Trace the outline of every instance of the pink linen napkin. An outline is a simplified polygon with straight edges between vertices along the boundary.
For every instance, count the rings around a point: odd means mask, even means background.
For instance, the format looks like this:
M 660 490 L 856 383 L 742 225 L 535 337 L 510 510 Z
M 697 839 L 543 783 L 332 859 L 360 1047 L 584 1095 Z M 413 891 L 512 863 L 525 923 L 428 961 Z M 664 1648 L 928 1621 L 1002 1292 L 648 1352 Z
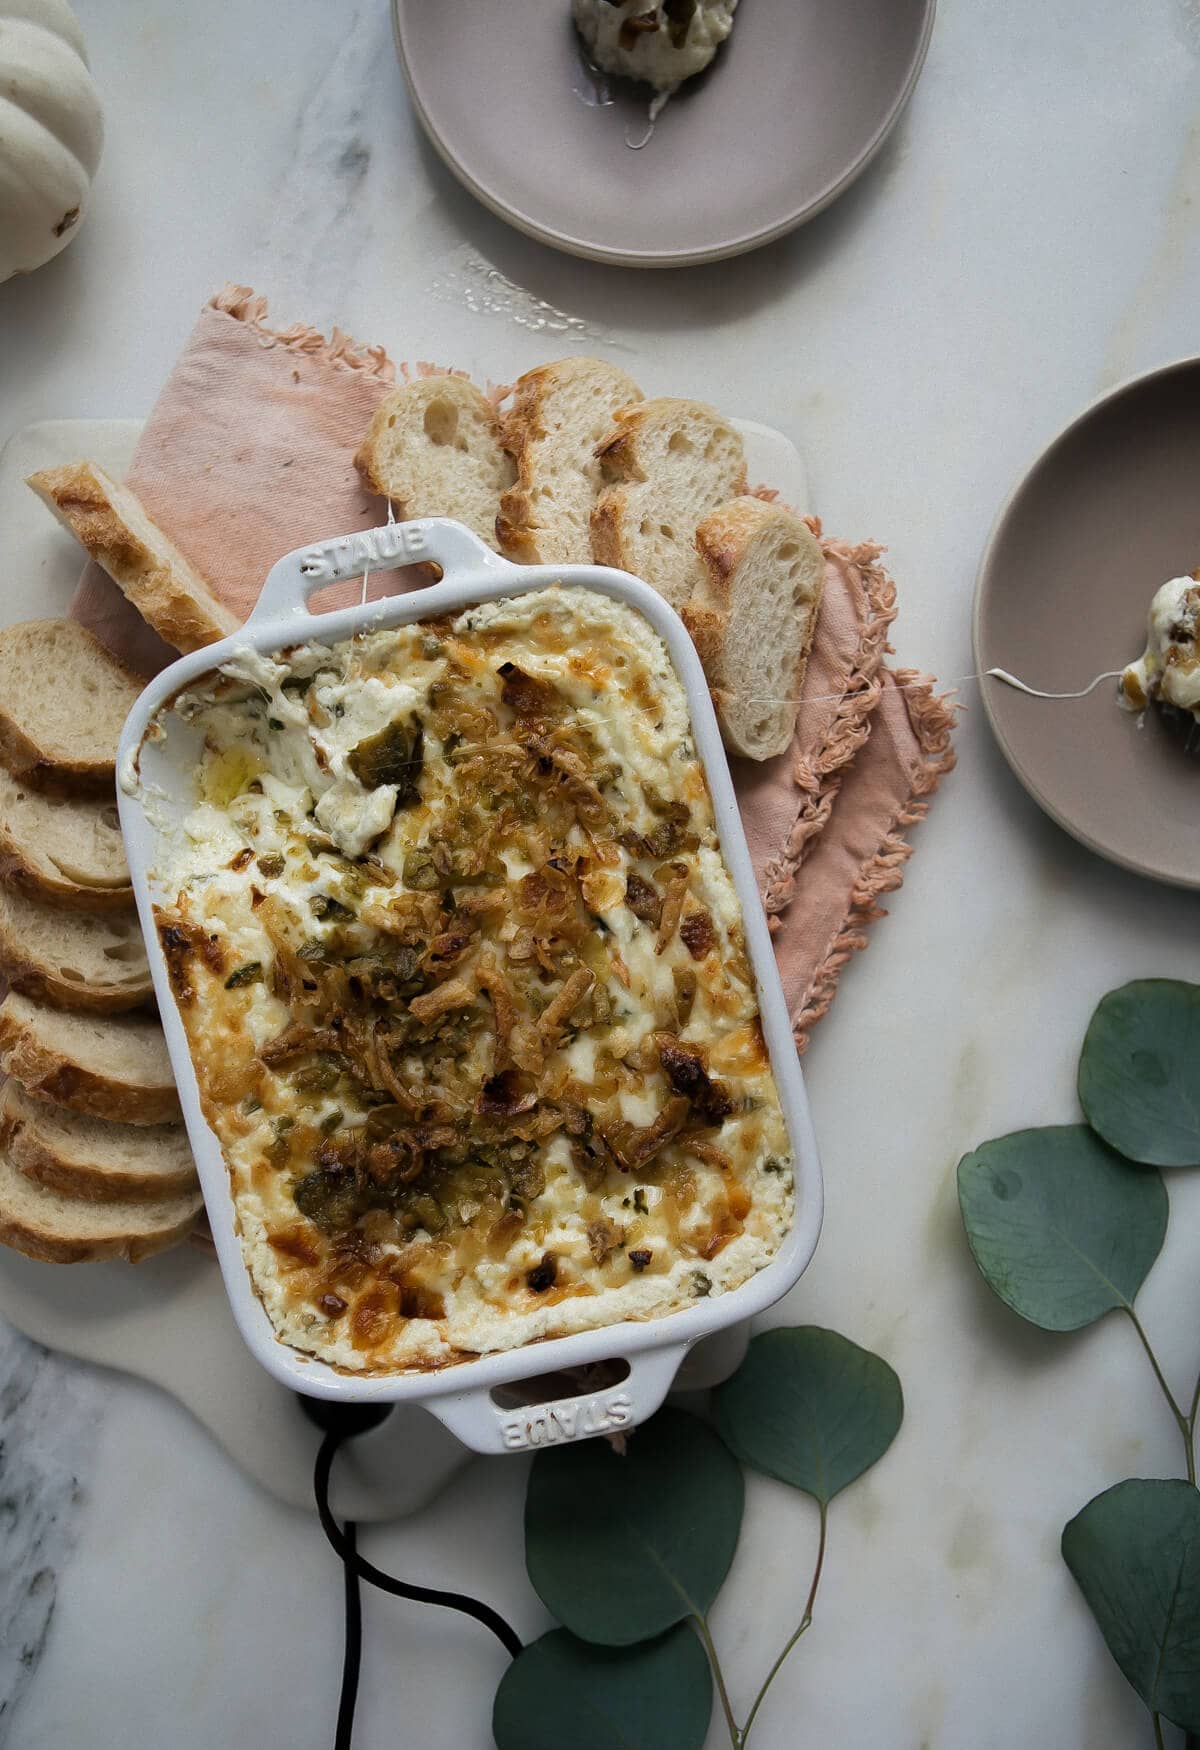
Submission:
M 787 753 L 761 765 L 734 759 L 734 778 L 799 1048 L 831 1003 L 841 970 L 852 953 L 866 945 L 865 925 L 883 915 L 878 898 L 899 885 L 909 850 L 903 831 L 922 817 L 941 776 L 951 768 L 953 709 L 925 676 L 884 667 L 888 629 L 896 613 L 895 589 L 873 544 L 850 547 L 824 537 L 826 588 L 793 745 Z M 270 565 L 292 548 L 385 521 L 386 506 L 366 491 L 351 461 L 375 407 L 395 380 L 395 368 L 382 349 L 361 347 L 336 329 L 330 340 L 302 325 L 276 331 L 267 326 L 266 300 L 231 285 L 206 305 L 144 428 L 127 479 L 150 513 L 236 614 L 247 616 Z M 149 675 L 173 656 L 95 565 L 86 569 L 71 611 L 123 657 Z M 392 573 L 375 579 L 371 594 L 420 585 L 418 576 Z

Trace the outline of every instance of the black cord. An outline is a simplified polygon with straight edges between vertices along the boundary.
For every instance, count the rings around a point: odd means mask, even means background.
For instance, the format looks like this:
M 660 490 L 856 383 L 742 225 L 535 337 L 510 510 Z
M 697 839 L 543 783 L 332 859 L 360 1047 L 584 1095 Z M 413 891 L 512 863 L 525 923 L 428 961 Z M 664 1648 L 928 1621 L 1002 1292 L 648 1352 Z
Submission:
M 333 1750 L 351 1750 L 351 1745 L 361 1662 L 362 1605 L 359 1576 L 352 1562 L 348 1560 L 343 1562 L 345 1610 L 345 1632 L 342 1680 Z M 357 1553 L 355 1523 L 347 1522 L 344 1528 L 345 1541 L 352 1556 Z
M 399 1580 L 381 1571 L 357 1552 L 355 1525 L 348 1523 L 344 1530 L 336 1522 L 329 1503 L 329 1482 L 333 1460 L 346 1437 L 346 1429 L 328 1428 L 320 1445 L 314 1469 L 314 1490 L 319 1518 L 328 1540 L 344 1564 L 346 1619 L 342 1685 L 334 1750 L 350 1750 L 361 1655 L 361 1601 L 358 1581 L 365 1580 L 383 1591 L 409 1600 L 452 1608 L 477 1620 L 495 1635 L 513 1659 L 522 1651 L 522 1642 L 507 1622 L 491 1607 L 466 1595 L 423 1587 Z

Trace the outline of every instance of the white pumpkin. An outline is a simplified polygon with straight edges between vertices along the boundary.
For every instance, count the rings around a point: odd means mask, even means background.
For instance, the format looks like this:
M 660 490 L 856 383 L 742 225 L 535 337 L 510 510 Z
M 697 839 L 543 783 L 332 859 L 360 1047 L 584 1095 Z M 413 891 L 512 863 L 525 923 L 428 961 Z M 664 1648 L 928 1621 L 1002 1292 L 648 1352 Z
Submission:
M 83 215 L 103 142 L 102 111 L 77 20 L 65 0 L 0 0 L 0 283 L 16 273 L 33 271 L 60 251 L 71 240 Z

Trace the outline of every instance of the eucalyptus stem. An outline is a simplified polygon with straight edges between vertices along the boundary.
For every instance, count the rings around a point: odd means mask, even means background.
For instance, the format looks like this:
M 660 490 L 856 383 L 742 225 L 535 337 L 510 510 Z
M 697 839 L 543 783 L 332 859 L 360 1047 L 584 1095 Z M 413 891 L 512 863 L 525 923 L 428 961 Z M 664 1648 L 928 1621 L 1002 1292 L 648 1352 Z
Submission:
M 1157 1750 L 1165 1750 L 1165 1742 L 1162 1729 L 1161 1715 L 1156 1711 L 1153 1711 L 1152 1718 Z
M 1200 1402 L 1200 1378 L 1198 1378 L 1189 1413 L 1185 1415 L 1172 1394 L 1144 1329 L 1132 1305 L 1126 1304 L 1125 1309 L 1141 1342 L 1161 1391 L 1179 1430 L 1184 1445 L 1188 1482 L 1196 1486 L 1196 1471 L 1194 1441 L 1197 1407 Z
M 1194 1434 L 1198 1409 L 1200 1409 L 1200 1375 L 1198 1375 L 1196 1384 L 1193 1393 L 1189 1411 L 1189 1420 Z
M 742 1735 L 734 1717 L 721 1665 L 706 1617 L 697 1611 L 692 1618 L 707 1655 L 717 1688 L 733 1750 L 740 1750 Z
M 723 1673 L 706 1617 L 697 1611 L 692 1618 L 707 1655 L 717 1688 L 733 1750 L 743 1750 L 760 1707 L 774 1679 L 798 1641 L 812 1624 L 815 1600 L 823 1569 L 827 1539 L 828 1504 L 823 1500 L 819 1504 L 820 1515 L 818 1549 L 812 1578 L 801 1621 L 774 1662 L 758 1692 L 744 1726 L 739 1728 L 734 1717 Z
M 741 1735 L 740 1745 L 745 1745 L 760 1707 L 772 1682 L 797 1642 L 812 1623 L 815 1600 L 823 1568 L 827 1537 L 828 1504 L 823 1499 L 819 1503 L 820 1518 L 819 1541 L 813 1576 L 801 1621 L 773 1664 L 752 1706 Z

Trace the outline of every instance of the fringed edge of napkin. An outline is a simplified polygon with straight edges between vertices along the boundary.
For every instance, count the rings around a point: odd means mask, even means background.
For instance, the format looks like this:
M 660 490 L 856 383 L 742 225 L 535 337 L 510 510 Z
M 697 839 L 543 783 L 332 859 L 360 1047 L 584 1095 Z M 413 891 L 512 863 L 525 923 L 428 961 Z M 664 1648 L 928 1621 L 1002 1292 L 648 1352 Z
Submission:
M 827 557 L 857 569 L 865 586 L 867 614 L 847 679 L 845 690 L 821 747 L 796 759 L 792 776 L 802 796 L 781 854 L 766 867 L 763 899 L 772 934 L 782 928 L 782 914 L 794 897 L 796 883 L 807 849 L 826 827 L 848 766 L 870 735 L 870 719 L 882 695 L 881 667 L 888 648 L 887 633 L 897 614 L 897 587 L 879 561 L 884 549 L 874 542 L 855 546 L 822 537 L 818 519 L 805 518 L 819 539 Z
M 387 383 L 395 383 L 397 375 L 406 383 L 416 378 L 447 375 L 471 381 L 470 373 L 457 367 L 440 365 L 426 360 L 394 363 L 382 346 L 363 345 L 335 326 L 328 338 L 312 326 L 297 322 L 279 330 L 267 325 L 268 299 L 251 288 L 230 282 L 209 300 L 209 306 L 254 330 L 264 347 L 282 346 L 335 368 L 358 371 Z M 512 392 L 512 383 L 496 383 L 489 379 L 483 392 L 497 411 Z
M 395 380 L 396 368 L 383 347 L 363 345 L 335 326 L 328 338 L 310 325 L 295 323 L 283 329 L 273 329 L 267 325 L 268 300 L 249 287 L 231 283 L 226 285 L 209 300 L 209 306 L 253 329 L 264 347 L 280 346 L 328 364 L 334 368 L 356 371 L 389 383 Z
M 888 914 L 878 900 L 902 886 L 904 866 L 913 853 L 904 831 L 926 819 L 931 799 L 941 780 L 957 764 L 951 738 L 959 708 L 951 693 L 937 695 L 934 680 L 915 669 L 905 668 L 894 671 L 923 760 L 914 773 L 907 801 L 898 809 L 872 858 L 864 865 L 854 889 L 849 910 L 814 977 L 801 1007 L 791 1016 L 793 1033 L 799 1054 L 806 1052 L 811 1028 L 829 1011 L 841 974 L 850 957 L 870 945 L 866 927 Z

